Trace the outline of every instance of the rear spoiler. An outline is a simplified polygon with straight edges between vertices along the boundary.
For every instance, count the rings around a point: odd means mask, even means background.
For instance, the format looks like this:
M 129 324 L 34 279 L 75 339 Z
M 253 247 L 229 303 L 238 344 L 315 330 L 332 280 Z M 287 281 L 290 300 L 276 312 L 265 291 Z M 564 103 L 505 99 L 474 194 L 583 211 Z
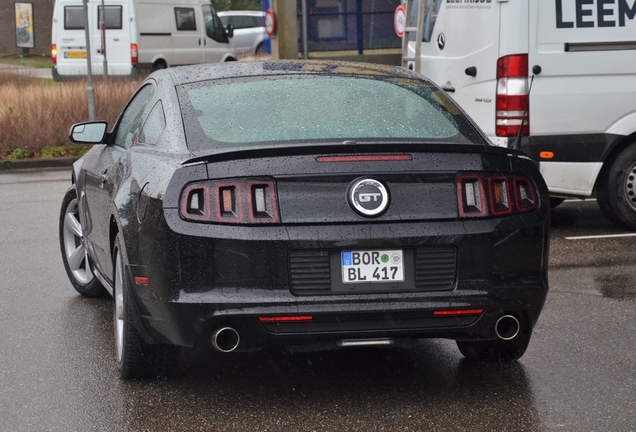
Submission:
M 452 153 L 466 152 L 485 154 L 491 153 L 510 154 L 524 156 L 523 152 L 507 148 L 492 146 L 486 146 L 478 144 L 463 144 L 408 142 L 403 141 L 397 142 L 348 142 L 343 143 L 318 143 L 293 145 L 281 144 L 265 147 L 232 148 L 221 152 L 212 152 L 195 156 L 182 162 L 182 166 L 204 162 L 205 163 L 257 158 L 292 156 L 323 155 L 348 155 L 371 154 L 416 153 L 423 152 Z

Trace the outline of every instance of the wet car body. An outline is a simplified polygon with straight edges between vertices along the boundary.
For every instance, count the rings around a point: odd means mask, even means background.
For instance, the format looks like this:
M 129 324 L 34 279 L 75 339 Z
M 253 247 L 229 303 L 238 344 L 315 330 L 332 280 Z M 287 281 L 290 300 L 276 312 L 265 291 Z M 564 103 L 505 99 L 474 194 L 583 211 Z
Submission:
M 548 191 L 534 163 L 520 152 L 491 146 L 470 121 L 440 92 L 440 99 L 473 133 L 468 140 L 320 140 L 275 142 L 264 145 L 229 145 L 209 151 L 187 143 L 189 127 L 182 88 L 196 88 L 196 83 L 265 76 L 283 80 L 288 77 L 337 76 L 358 79 L 423 80 L 406 70 L 348 63 L 257 62 L 231 65 L 178 68 L 153 73 L 140 88 L 111 133 L 75 164 L 73 176 L 88 263 L 96 279 L 130 311 L 130 325 L 146 346 L 211 346 L 220 351 L 250 351 L 273 345 L 296 349 L 333 348 L 351 345 L 392 345 L 428 337 L 456 339 L 465 356 L 480 358 L 516 359 L 524 352 L 547 295 L 548 224 Z M 145 130 L 160 105 L 164 126 Z M 385 209 L 370 215 L 364 207 L 381 198 Z M 123 282 L 117 283 L 115 250 L 122 263 Z M 380 264 L 379 258 L 399 261 L 402 267 Z M 371 266 L 345 266 L 352 257 Z M 136 106 L 144 87 L 153 90 Z M 123 314 L 115 307 L 115 323 Z

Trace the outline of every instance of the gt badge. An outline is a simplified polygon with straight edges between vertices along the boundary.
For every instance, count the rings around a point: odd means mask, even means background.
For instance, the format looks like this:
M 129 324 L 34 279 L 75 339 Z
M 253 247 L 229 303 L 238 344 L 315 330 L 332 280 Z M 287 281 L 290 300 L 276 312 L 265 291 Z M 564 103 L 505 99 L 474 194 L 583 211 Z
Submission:
M 387 188 L 383 184 L 377 180 L 369 178 L 362 178 L 354 181 L 349 187 L 347 193 L 348 202 L 351 208 L 357 213 L 363 216 L 370 217 L 380 216 L 388 207 L 389 203 L 389 196 Z

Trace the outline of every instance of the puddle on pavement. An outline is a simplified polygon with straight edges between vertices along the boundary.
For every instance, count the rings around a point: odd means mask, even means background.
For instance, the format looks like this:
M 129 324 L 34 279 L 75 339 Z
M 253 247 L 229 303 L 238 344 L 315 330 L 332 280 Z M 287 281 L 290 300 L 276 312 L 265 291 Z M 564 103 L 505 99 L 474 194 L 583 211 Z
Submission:
M 603 296 L 620 300 L 636 299 L 636 281 L 632 274 L 626 273 L 610 273 L 608 274 L 600 274 L 595 277 L 595 282 L 599 285 L 599 290 L 603 295 Z

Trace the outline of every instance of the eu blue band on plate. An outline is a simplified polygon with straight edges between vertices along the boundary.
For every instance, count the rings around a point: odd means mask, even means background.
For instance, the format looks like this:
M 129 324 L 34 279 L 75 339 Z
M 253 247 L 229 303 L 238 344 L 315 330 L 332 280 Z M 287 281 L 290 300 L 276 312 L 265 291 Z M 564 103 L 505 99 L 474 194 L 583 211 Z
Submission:
M 342 264 L 345 266 L 352 265 L 352 252 L 343 252 L 342 255 Z

